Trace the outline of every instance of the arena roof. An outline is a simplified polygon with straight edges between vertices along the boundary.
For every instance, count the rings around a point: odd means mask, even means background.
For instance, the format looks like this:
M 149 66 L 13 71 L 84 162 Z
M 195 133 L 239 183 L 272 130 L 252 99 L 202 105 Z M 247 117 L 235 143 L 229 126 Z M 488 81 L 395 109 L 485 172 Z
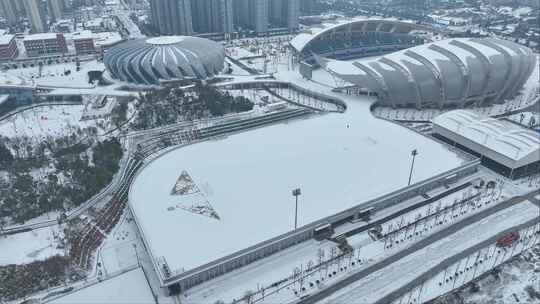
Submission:
M 434 131 L 457 142 L 462 145 L 478 153 L 488 156 L 494 160 L 510 168 L 517 168 L 539 160 L 540 160 L 540 134 L 503 119 L 496 119 L 479 115 L 470 111 L 462 110 L 455 110 L 443 114 L 433 119 Z
M 298 52 L 302 52 L 313 41 L 327 33 L 347 27 L 351 25 L 357 25 L 361 24 L 366 31 L 369 23 L 375 25 L 369 28 L 374 31 L 381 31 L 405 33 L 409 33 L 420 30 L 426 30 L 432 32 L 440 32 L 437 29 L 422 25 L 416 24 L 412 21 L 400 21 L 394 18 L 383 19 L 379 18 L 355 17 L 357 18 L 346 18 L 328 21 L 313 26 L 294 37 L 289 44 Z M 390 27 L 386 26 L 384 25 L 390 25 Z
M 187 271 L 291 231 L 294 223 L 294 200 L 290 191 L 299 186 L 302 190 L 299 206 L 299 227 L 332 215 L 384 194 L 406 187 L 410 163 L 410 150 L 420 148 L 420 156 L 415 167 L 414 181 L 420 181 L 455 168 L 466 162 L 442 145 L 399 126 L 372 117 L 369 110 L 371 100 L 349 105 L 345 114 L 332 114 L 275 125 L 185 147 L 167 153 L 144 167 L 135 179 L 130 191 L 129 204 L 154 261 L 166 262 L 174 275 Z
M 496 39 L 454 38 L 421 45 L 375 58 L 346 62 L 314 56 L 321 66 L 335 76 L 360 87 L 378 93 L 381 104 L 395 106 L 434 106 L 441 107 L 449 105 L 463 106 L 469 103 L 491 103 L 515 96 L 523 86 L 533 71 L 537 58 L 529 48 L 507 41 Z
M 225 51 L 221 44 L 207 39 L 188 36 L 163 36 L 157 37 L 132 40 L 119 44 L 109 50 L 105 55 L 104 62 L 113 77 L 129 82 L 146 85 L 159 85 L 161 80 L 194 79 L 204 79 L 209 78 L 220 72 L 224 66 Z

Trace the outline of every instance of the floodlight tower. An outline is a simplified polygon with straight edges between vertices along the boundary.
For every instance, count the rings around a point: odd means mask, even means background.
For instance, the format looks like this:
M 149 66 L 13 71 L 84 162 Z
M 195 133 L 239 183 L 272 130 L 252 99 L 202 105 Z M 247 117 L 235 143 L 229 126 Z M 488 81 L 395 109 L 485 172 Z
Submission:
M 411 183 L 412 175 L 415 161 L 415 157 L 419 154 L 417 150 L 418 149 L 415 149 L 411 151 L 412 161 L 410 171 L 408 182 L 408 185 L 412 184 Z
M 294 227 L 295 231 L 297 229 L 298 211 L 298 196 L 302 195 L 301 194 L 301 189 L 299 188 L 297 188 L 292 191 L 292 194 L 295 198 L 295 223 Z

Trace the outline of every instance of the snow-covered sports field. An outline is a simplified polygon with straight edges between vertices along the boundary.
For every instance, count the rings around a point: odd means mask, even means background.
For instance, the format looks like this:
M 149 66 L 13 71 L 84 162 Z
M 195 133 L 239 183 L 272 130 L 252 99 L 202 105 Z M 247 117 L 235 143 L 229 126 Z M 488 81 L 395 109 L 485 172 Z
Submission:
M 418 149 L 413 182 L 417 182 L 454 168 L 464 163 L 463 159 L 440 144 L 397 125 L 373 117 L 368 109 L 374 100 L 343 96 L 349 107 L 345 114 L 329 114 L 253 130 L 225 138 L 193 145 L 170 152 L 155 160 L 142 170 L 131 187 L 130 203 L 137 221 L 148 242 L 150 252 L 156 260 L 165 260 L 172 271 L 185 271 L 294 229 L 294 200 L 290 190 L 299 187 L 303 191 L 299 199 L 299 226 L 305 225 L 407 185 L 412 149 Z

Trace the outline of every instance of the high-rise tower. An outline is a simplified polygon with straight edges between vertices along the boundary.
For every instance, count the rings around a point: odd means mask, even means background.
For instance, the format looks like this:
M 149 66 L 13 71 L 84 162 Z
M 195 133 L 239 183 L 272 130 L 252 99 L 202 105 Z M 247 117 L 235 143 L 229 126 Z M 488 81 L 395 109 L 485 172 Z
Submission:
M 199 33 L 230 33 L 234 31 L 233 22 L 233 0 L 198 0 L 193 2 L 192 3 L 192 19 L 194 32 Z
M 46 17 L 42 3 L 40 0 L 23 0 L 24 7 L 32 28 L 33 33 L 40 33 L 45 32 L 46 28 Z
M 189 35 L 193 34 L 191 0 L 150 0 L 152 23 L 157 30 L 163 35 Z
M 17 23 L 18 19 L 18 13 L 16 5 L 14 1 L 15 0 L 0 0 L 0 6 L 2 13 L 6 20 L 9 25 L 12 25 Z
M 56 21 L 62 18 L 64 11 L 64 0 L 47 0 L 49 16 L 52 19 L 56 20 Z

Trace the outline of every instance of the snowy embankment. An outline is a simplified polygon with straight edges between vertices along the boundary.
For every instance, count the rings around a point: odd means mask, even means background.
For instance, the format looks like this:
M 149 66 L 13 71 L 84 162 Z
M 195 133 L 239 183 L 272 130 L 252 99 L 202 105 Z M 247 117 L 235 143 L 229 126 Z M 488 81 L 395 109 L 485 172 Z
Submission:
M 90 303 L 95 304 L 148 304 L 155 303 L 155 301 L 142 269 L 138 268 L 115 277 L 98 283 L 89 287 L 76 291 L 70 294 L 44 303 L 55 304 L 86 304 Z

